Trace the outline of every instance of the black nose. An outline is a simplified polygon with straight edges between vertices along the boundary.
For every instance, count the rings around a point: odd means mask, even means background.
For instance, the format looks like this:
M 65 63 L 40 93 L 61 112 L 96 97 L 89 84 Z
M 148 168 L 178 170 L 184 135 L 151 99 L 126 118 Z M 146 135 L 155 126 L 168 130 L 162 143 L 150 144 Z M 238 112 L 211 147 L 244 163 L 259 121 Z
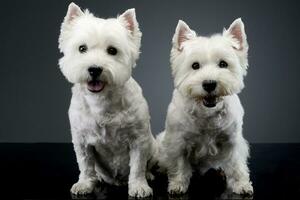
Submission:
M 217 86 L 217 82 L 213 80 L 207 80 L 203 81 L 202 85 L 203 89 L 209 93 L 215 90 L 216 86 Z
M 91 77 L 93 78 L 97 78 L 102 72 L 103 71 L 101 67 L 94 66 L 89 68 L 88 67 L 88 71 Z

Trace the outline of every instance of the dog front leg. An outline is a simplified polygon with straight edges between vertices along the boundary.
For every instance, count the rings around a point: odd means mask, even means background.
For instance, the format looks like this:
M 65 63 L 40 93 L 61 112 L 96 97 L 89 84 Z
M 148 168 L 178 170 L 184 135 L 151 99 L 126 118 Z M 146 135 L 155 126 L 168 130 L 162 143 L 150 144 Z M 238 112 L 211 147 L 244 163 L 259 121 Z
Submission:
M 238 160 L 229 163 L 226 166 L 222 167 L 224 170 L 227 177 L 227 188 L 231 191 L 237 194 L 246 195 L 252 195 L 253 193 L 253 189 L 251 181 L 250 182 L 249 172 L 248 165 L 247 167 L 246 161 Z
M 130 151 L 130 170 L 128 186 L 128 190 L 129 196 L 136 197 L 146 197 L 152 195 L 152 190 L 149 186 L 146 179 L 146 171 L 148 156 L 145 150 L 144 150 L 136 148 Z
M 225 172 L 225 174 L 227 177 L 227 187 L 231 193 L 232 192 L 233 192 L 237 194 L 248 195 L 252 195 L 253 193 L 253 188 L 252 184 L 250 180 L 249 169 L 247 165 L 247 159 L 249 155 L 249 148 L 248 144 L 244 138 L 240 137 L 236 145 L 233 150 L 233 153 L 230 160 L 229 161 L 224 163 L 221 167 Z
M 74 144 L 74 148 L 80 172 L 79 178 L 78 182 L 73 185 L 70 191 L 74 194 L 85 194 L 92 193 L 94 189 L 97 182 L 97 179 L 95 171 L 95 163 L 93 151 L 93 147 L 89 145 L 87 146 L 80 144 Z
M 171 194 L 183 194 L 187 192 L 192 174 L 192 169 L 189 162 L 186 159 L 182 154 L 179 158 L 170 161 L 168 169 L 168 178 L 169 182 L 168 187 L 168 192 Z

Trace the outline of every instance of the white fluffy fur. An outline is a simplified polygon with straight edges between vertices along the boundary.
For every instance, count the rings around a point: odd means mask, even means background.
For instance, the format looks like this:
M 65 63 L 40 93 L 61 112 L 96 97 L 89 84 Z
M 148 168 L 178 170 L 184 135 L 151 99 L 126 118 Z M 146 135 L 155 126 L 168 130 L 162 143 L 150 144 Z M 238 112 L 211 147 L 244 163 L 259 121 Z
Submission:
M 155 141 L 151 133 L 149 112 L 147 103 L 142 94 L 142 90 L 137 83 L 131 76 L 131 72 L 138 57 L 141 39 L 141 35 L 135 15 L 135 9 L 129 9 L 117 18 L 105 19 L 95 17 L 88 11 L 83 12 L 76 4 L 70 3 L 66 17 L 62 23 L 59 41 L 59 49 L 64 54 L 59 62 L 60 68 L 65 77 L 74 85 L 72 89 L 73 94 L 69 110 L 72 138 L 80 171 L 79 181 L 70 189 L 73 194 L 84 194 L 92 192 L 98 180 L 117 185 L 128 183 L 130 196 L 139 197 L 144 197 L 152 194 L 152 190 L 148 185 L 146 178 L 146 167 L 155 150 Z M 92 93 L 87 88 L 87 82 L 90 78 L 88 68 L 94 65 L 100 66 L 104 69 L 99 79 L 107 83 L 104 89 L 98 93 Z M 117 48 L 118 52 L 115 56 L 109 55 L 106 51 L 109 45 Z M 81 54 L 78 49 L 81 44 L 85 44 L 89 47 L 86 53 Z
M 247 159 L 249 155 L 249 149 L 247 141 L 243 138 L 242 129 L 244 111 L 237 94 L 241 91 L 244 86 L 243 79 L 248 65 L 247 56 L 248 46 L 243 23 L 240 18 L 233 22 L 228 30 L 224 30 L 222 34 L 217 34 L 210 37 L 205 37 L 197 36 L 195 32 L 189 28 L 187 24 L 180 20 L 173 38 L 173 46 L 171 52 L 171 65 L 175 88 L 173 93 L 173 97 L 168 109 L 167 117 L 164 131 L 158 135 L 157 139 L 159 143 L 159 163 L 161 167 L 167 170 L 169 182 L 168 189 L 169 193 L 184 193 L 187 191 L 191 177 L 193 172 L 205 173 L 210 168 L 221 168 L 226 172 L 228 189 L 232 192 L 240 194 L 245 193 L 252 193 L 253 189 L 249 177 L 249 170 L 247 166 Z M 215 107 L 210 108 L 204 106 L 202 99 L 207 93 L 202 87 L 203 80 L 213 80 L 217 81 L 217 86 L 214 93 L 218 98 L 218 102 Z M 218 65 L 221 59 L 228 63 L 228 68 L 220 68 Z M 201 63 L 200 69 L 196 70 L 192 69 L 192 63 L 197 62 Z

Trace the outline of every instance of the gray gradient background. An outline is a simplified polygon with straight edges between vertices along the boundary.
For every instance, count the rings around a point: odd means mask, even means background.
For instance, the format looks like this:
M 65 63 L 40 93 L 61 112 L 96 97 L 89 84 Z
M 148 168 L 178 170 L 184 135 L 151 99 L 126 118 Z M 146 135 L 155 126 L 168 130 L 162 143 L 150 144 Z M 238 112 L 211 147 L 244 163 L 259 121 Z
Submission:
M 300 64 L 299 49 L 300 45 L 299 6 L 296 1 L 217 1 L 185 1 L 171 0 L 167 1 L 157 0 L 153 1 L 131 0 L 99 0 L 89 1 L 74 1 L 83 8 L 88 8 L 99 16 L 104 17 L 113 17 L 129 8 L 135 7 L 137 12 L 137 18 L 143 33 L 141 55 L 133 75 L 143 88 L 145 96 L 149 103 L 152 120 L 152 129 L 155 134 L 163 129 L 167 107 L 171 99 L 173 84 L 170 71 L 169 62 L 170 42 L 179 19 L 183 19 L 195 30 L 200 34 L 205 35 L 222 31 L 223 27 L 227 27 L 236 17 L 242 17 L 245 24 L 250 47 L 249 54 L 250 67 L 245 81 L 247 86 L 240 95 L 246 113 L 244 121 L 244 135 L 251 142 L 300 142 L 299 123 L 299 96 L 300 86 L 299 82 Z M 67 112 L 71 95 L 70 86 L 60 72 L 57 63 L 61 55 L 58 50 L 57 43 L 60 25 L 66 13 L 69 2 L 60 0 L 38 1 L 1 1 L 0 24 L 1 28 L 0 35 L 1 46 L 0 50 L 1 62 L 0 72 L 1 76 L 0 83 L 0 142 L 71 142 Z

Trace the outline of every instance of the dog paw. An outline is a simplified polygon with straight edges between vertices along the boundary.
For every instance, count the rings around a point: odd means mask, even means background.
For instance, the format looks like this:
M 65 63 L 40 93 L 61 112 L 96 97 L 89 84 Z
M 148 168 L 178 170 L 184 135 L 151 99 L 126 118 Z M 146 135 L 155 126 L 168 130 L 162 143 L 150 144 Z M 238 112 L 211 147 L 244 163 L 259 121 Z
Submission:
M 88 194 L 93 192 L 94 188 L 94 184 L 93 184 L 89 182 L 78 182 L 74 184 L 71 189 L 71 193 L 72 193 L 76 195 L 83 195 Z
M 189 184 L 183 181 L 170 181 L 168 187 L 168 193 L 171 194 L 175 194 L 173 195 L 179 194 L 183 194 L 187 192 Z
M 146 179 L 150 181 L 152 181 L 156 178 L 155 177 L 151 172 L 147 172 L 146 175 Z
M 242 195 L 252 196 L 253 194 L 253 187 L 251 183 L 251 182 L 243 182 L 239 183 L 236 183 L 234 187 L 233 188 L 233 192 L 237 194 Z
M 142 198 L 150 196 L 153 194 L 152 188 L 146 183 L 148 182 L 138 182 L 140 181 L 132 183 L 129 184 L 129 188 L 128 190 L 129 196 L 133 197 Z

